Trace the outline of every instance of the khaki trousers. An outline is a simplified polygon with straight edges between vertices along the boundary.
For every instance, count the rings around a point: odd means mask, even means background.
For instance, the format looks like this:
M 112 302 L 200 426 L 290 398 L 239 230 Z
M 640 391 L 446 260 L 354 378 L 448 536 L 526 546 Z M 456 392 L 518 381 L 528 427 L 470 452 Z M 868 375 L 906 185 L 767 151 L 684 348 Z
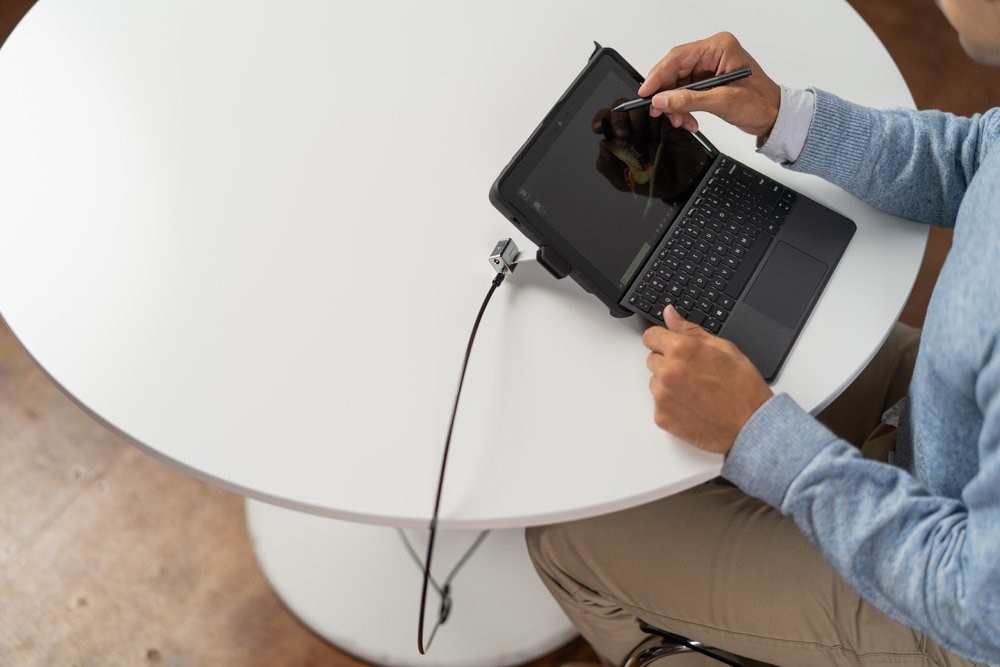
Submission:
M 580 521 L 527 530 L 528 550 L 545 584 L 606 665 L 619 665 L 643 638 L 635 619 L 765 664 L 796 667 L 819 665 L 975 665 L 941 649 L 933 641 L 887 617 L 855 594 L 800 533 L 793 521 L 773 508 L 720 480 L 637 508 Z M 880 423 L 882 413 L 906 394 L 919 340 L 919 331 L 900 325 L 858 379 L 819 417 L 832 431 L 861 447 L 866 456 L 884 458 L 894 445 L 895 429 Z M 698 654 L 664 659 L 665 665 L 721 665 Z

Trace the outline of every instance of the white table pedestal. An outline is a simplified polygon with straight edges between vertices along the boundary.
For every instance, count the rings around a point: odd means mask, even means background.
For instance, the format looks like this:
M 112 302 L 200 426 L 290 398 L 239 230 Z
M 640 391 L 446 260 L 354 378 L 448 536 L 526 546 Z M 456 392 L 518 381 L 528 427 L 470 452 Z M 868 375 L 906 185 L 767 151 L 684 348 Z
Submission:
M 453 608 L 449 619 L 439 630 L 427 655 L 420 656 L 417 649 L 417 624 L 422 573 L 407 551 L 396 529 L 334 520 L 246 500 L 247 521 L 256 556 L 269 583 L 292 612 L 318 634 L 342 650 L 374 664 L 395 667 L 494 667 L 519 664 L 545 655 L 571 640 L 577 632 L 537 578 L 527 554 L 521 530 L 492 531 L 452 581 Z M 479 534 L 473 531 L 439 531 L 433 561 L 434 577 L 441 583 Z M 427 531 L 405 531 L 421 559 L 425 556 Z M 431 588 L 427 610 L 427 632 L 437 617 L 440 596 Z

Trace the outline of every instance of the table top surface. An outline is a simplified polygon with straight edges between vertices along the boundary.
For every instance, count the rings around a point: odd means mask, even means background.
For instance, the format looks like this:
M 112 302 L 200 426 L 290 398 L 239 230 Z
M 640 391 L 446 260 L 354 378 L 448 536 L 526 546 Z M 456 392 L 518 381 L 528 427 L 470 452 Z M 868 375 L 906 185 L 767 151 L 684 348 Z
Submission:
M 605 2 L 420 3 L 234 3 L 199 0 L 40 0 L 0 49 L 0 314 L 44 370 L 86 409 L 151 453 L 197 476 L 244 495 L 327 516 L 398 526 L 423 526 L 430 515 L 450 409 L 469 329 L 493 274 L 485 259 L 497 239 L 511 235 L 524 250 L 532 247 L 487 201 L 491 182 L 588 59 L 594 39 L 621 52 L 640 71 L 647 71 L 671 46 L 729 28 L 776 81 L 792 86 L 816 86 L 873 106 L 913 106 L 906 85 L 884 47 L 848 4 L 841 1 L 747 3 L 739 0 L 637 0 L 620 20 Z M 555 281 L 537 266 L 525 265 L 499 289 L 484 319 L 470 365 L 454 436 L 441 513 L 445 528 L 517 527 L 603 513 L 667 495 L 717 475 L 722 461 L 673 439 L 654 426 L 638 318 L 618 320 L 570 281 Z M 825 405 L 863 368 L 897 318 L 920 263 L 927 230 L 876 211 L 830 184 L 786 171 L 755 154 L 753 140 L 713 118 L 702 117 L 702 131 L 723 151 L 855 220 L 858 231 L 774 386 L 813 411 Z

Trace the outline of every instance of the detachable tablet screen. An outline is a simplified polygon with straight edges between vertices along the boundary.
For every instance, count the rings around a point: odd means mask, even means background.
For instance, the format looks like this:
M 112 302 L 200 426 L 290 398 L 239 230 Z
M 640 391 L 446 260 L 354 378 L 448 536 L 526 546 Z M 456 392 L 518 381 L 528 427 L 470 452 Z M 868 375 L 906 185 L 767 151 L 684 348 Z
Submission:
M 612 294 L 622 294 L 705 174 L 715 155 L 690 132 L 673 128 L 667 118 L 650 119 L 647 107 L 629 112 L 610 112 L 610 108 L 625 100 L 634 98 L 639 82 L 614 59 L 607 57 L 591 69 L 548 118 L 544 129 L 528 152 L 526 162 L 513 170 L 505 189 L 531 214 L 533 224 L 544 229 L 547 239 L 557 234 L 575 253 L 557 247 L 577 265 L 590 265 L 599 276 L 590 276 L 593 282 Z

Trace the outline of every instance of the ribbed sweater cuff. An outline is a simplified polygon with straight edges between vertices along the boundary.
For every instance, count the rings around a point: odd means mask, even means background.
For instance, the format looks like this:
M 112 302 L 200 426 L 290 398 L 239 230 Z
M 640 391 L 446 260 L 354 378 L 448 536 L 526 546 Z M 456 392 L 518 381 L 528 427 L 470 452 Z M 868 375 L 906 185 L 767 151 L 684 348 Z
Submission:
M 809 134 L 798 158 L 790 167 L 794 170 L 817 175 L 839 184 L 849 183 L 860 173 L 867 173 L 861 166 L 870 156 L 874 120 L 870 109 L 849 102 L 819 89 L 811 89 L 815 94 L 815 106 Z
M 835 435 L 800 407 L 785 393 L 773 397 L 754 413 L 741 430 L 724 464 L 722 475 L 745 492 L 759 498 L 780 510 L 788 487 L 820 450 L 836 439 Z

